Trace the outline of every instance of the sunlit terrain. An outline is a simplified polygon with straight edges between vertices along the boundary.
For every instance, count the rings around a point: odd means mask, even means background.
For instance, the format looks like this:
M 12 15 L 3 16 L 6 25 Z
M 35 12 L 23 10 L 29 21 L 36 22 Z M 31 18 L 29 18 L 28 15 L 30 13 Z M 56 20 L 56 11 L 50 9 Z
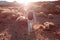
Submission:
M 53 1 L 51 0 L 48 1 L 48 0 L 43 1 L 45 0 L 40 1 L 42 0 L 7 0 L 5 1 L 0 1 L 0 40 L 60 40 L 60 1 L 54 0 Z

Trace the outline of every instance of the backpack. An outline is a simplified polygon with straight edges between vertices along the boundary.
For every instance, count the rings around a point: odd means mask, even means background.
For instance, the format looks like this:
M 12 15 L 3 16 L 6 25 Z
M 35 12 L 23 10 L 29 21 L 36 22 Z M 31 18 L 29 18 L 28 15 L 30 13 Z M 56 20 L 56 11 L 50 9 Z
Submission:
M 31 20 L 33 19 L 33 13 L 31 11 L 28 15 L 28 19 Z

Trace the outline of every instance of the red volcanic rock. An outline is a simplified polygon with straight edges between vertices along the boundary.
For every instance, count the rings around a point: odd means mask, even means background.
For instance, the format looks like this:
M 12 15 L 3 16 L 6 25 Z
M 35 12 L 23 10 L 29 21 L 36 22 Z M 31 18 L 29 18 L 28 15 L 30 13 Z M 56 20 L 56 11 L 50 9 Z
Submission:
M 28 30 L 28 23 L 27 19 L 24 18 L 26 17 L 21 16 L 20 19 L 18 15 L 20 14 L 18 14 L 10 11 L 10 13 L 8 9 L 8 11 L 4 11 L 0 13 L 0 33 L 4 31 L 6 29 L 8 29 L 8 31 L 11 35 L 11 40 L 16 40 L 14 39 L 19 40 L 20 40 L 19 37 L 22 39 L 24 39 L 25 35 L 26 36 L 28 32 L 27 28 Z M 15 37 L 16 37 L 16 38 L 15 39 Z M 3 40 L 4 40 L 4 39 L 3 38 Z M 5 38 L 5 40 L 6 40 L 6 39 Z
M 39 12 L 41 13 L 37 13 L 37 15 L 38 17 L 47 18 L 47 15 L 43 12 Z
M 53 19 L 54 15 L 52 14 L 48 14 L 48 17 L 49 19 Z
M 54 28 L 55 26 L 53 22 L 46 22 L 44 23 L 45 29 L 50 30 Z
M 38 22 L 36 23 L 35 24 L 33 19 L 33 23 L 32 21 L 33 24 L 33 29 L 31 31 L 33 32 L 28 33 L 28 20 L 25 18 L 23 13 L 25 13 L 24 8 L 22 11 L 22 7 L 21 9 L 19 5 L 19 9 L 17 6 L 18 9 L 14 8 L 14 7 L 10 9 L 9 8 L 4 6 L 3 9 L 1 6 L 0 11 L 0 40 L 60 40 L 60 30 L 57 29 L 60 29 L 60 25 L 59 27 L 60 23 L 60 15 L 56 15 L 56 14 L 60 14 L 60 6 L 58 6 L 55 4 L 55 5 L 53 3 L 53 1 L 50 6 L 50 2 L 44 3 L 46 2 L 43 2 L 39 3 L 41 2 L 37 3 L 40 5 L 36 5 L 34 4 L 30 6 L 32 6 L 31 9 L 33 10 L 37 10 L 33 12 L 36 12 L 37 16 L 36 14 L 37 21 L 39 21 L 39 24 Z M 33 17 L 32 13 L 29 13 L 28 18 L 30 20 L 32 20 L 33 18 Z M 56 5 L 58 7 L 55 7 L 55 6 Z M 27 9 L 29 10 L 31 8 Z M 55 26 L 56 24 L 56 28 Z M 45 5 L 45 6 L 44 7 L 44 5 Z M 35 8 L 35 6 L 36 6 L 36 7 Z M 39 6 L 40 6 L 40 7 L 39 8 Z M 39 14 L 39 12 L 40 12 L 40 13 Z M 51 19 L 52 19 L 52 20 L 51 21 Z M 6 32 L 6 30 L 7 30 L 7 31 Z M 28 12 L 28 11 L 27 11 L 27 12 Z

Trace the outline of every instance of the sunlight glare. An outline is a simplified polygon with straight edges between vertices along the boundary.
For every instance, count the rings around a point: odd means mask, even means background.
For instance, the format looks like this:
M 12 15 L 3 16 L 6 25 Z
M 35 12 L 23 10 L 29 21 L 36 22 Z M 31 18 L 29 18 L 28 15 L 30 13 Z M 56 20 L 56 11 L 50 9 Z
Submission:
M 36 2 L 43 1 L 41 2 L 46 1 L 58 1 L 56 0 L 16 0 L 17 2 L 22 4 L 26 6 L 30 3 L 32 2 Z
M 25 6 L 26 6 L 31 2 L 33 1 L 31 0 L 16 0 L 17 2 L 24 5 Z
M 7 0 L 5 1 L 11 2 L 15 1 L 19 3 L 25 5 L 23 6 L 27 6 L 30 2 L 36 2 L 43 1 L 41 2 L 46 1 L 58 1 L 56 0 Z

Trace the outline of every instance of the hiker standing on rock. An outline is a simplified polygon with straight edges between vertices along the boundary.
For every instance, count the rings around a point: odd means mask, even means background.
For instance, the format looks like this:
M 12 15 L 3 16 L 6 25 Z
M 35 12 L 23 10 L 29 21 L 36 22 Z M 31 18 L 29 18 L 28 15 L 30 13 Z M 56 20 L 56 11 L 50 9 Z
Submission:
M 35 13 L 33 10 L 27 10 L 27 14 L 25 16 L 28 20 L 28 32 L 31 32 L 32 26 L 33 21 L 36 22 L 36 18 Z

